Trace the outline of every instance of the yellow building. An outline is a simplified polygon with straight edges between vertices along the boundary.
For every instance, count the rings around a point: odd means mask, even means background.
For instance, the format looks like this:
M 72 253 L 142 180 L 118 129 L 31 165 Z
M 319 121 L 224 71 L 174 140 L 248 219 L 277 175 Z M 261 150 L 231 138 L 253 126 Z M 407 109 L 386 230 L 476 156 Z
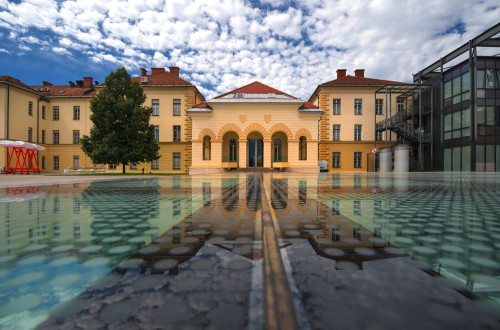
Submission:
M 371 152 L 376 137 L 378 147 L 395 145 L 396 135 L 386 136 L 382 132 L 375 134 L 375 122 L 386 118 L 389 113 L 398 111 L 407 107 L 395 94 L 384 98 L 374 92 L 386 84 L 403 84 L 395 82 L 364 77 L 364 70 L 356 70 L 354 76 L 346 75 L 346 70 L 337 70 L 337 79 L 320 84 L 307 102 L 261 83 L 255 82 L 206 101 L 195 86 L 179 77 L 178 67 L 170 67 L 168 71 L 163 68 L 152 68 L 150 73 L 141 68 L 141 75 L 132 79 L 142 86 L 147 97 L 146 105 L 153 108 L 151 123 L 156 126 L 155 137 L 160 147 L 159 160 L 146 164 L 130 164 L 127 173 L 214 173 L 228 170 L 262 168 L 299 172 L 319 172 L 318 160 L 327 161 L 329 171 L 367 171 L 373 160 Z M 90 77 L 63 85 L 53 85 L 45 81 L 42 86 L 29 86 L 10 76 L 0 76 L 0 140 L 20 140 L 40 144 L 47 149 L 39 154 L 38 163 L 43 172 L 88 172 L 96 166 L 82 151 L 79 138 L 90 133 L 90 100 L 104 87 Z M 0 152 L 0 168 L 6 167 L 8 161 L 6 149 Z M 106 172 L 117 172 L 116 164 L 96 165 Z
M 192 120 L 192 163 L 190 174 L 220 172 L 226 169 L 278 168 L 286 171 L 305 172 L 319 172 L 318 161 L 318 122 L 324 112 L 316 106 L 258 82 L 254 82 L 248 85 L 221 95 L 186 110 Z
M 364 69 L 355 70 L 354 76 L 346 75 L 346 69 L 338 69 L 337 78 L 319 85 L 310 98 L 309 102 L 321 108 L 325 113 L 321 118 L 319 132 L 319 160 L 327 161 L 329 171 L 367 171 L 368 157 L 370 157 L 370 164 L 373 164 L 373 156 L 371 152 L 376 137 L 378 142 L 376 146 L 385 146 L 386 137 L 388 146 L 394 145 L 397 136 L 387 136 L 383 133 L 375 134 L 375 117 L 377 122 L 386 118 L 388 111 L 393 113 L 406 105 L 394 95 L 390 98 L 375 98 L 375 91 L 386 84 L 405 84 L 398 82 L 364 77 Z
M 39 168 L 45 172 L 83 171 L 87 168 L 96 167 L 81 149 L 80 138 L 89 134 L 92 123 L 90 119 L 90 101 L 103 86 L 93 81 L 92 77 L 87 77 L 67 85 L 53 85 L 45 81 L 42 86 L 29 86 L 14 78 L 7 76 L 0 76 L 0 140 L 19 140 L 39 144 L 47 149 L 38 155 Z M 196 87 L 179 77 L 179 68 L 172 66 L 168 72 L 163 68 L 152 68 L 150 75 L 145 69 L 141 69 L 141 76 L 132 78 L 142 86 L 147 96 L 146 105 L 153 107 L 152 124 L 156 126 L 156 137 L 160 147 L 160 160 L 146 164 L 131 164 L 126 172 L 149 173 L 186 173 L 191 165 L 191 127 L 189 118 L 185 110 L 205 100 Z M 6 167 L 8 162 L 6 149 L 0 152 L 0 168 Z M 107 172 L 116 172 L 116 164 L 99 165 Z

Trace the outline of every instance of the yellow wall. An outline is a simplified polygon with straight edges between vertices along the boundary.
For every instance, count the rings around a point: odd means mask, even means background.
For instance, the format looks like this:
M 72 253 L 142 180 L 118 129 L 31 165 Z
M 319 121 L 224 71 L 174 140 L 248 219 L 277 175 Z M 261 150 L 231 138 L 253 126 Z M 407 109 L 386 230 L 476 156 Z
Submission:
M 288 152 L 288 167 L 296 169 L 318 169 L 317 160 L 317 152 L 318 122 L 320 114 L 306 114 L 298 112 L 299 104 L 244 103 L 234 103 L 230 104 L 210 104 L 213 109 L 211 113 L 191 113 L 193 129 L 193 169 L 207 169 L 220 168 L 222 159 L 222 148 L 224 132 L 234 131 L 239 137 L 239 168 L 247 167 L 247 149 L 246 145 L 248 134 L 255 132 L 262 134 L 264 142 L 264 167 L 271 167 L 272 149 L 272 135 L 276 132 L 283 132 L 287 134 L 288 146 L 283 149 Z M 307 160 L 298 160 L 299 154 L 298 143 L 301 133 L 306 130 L 309 134 L 307 151 L 308 155 Z M 211 160 L 203 160 L 202 143 L 205 135 L 212 136 Z
M 311 98 L 311 102 L 320 106 L 325 112 L 321 120 L 320 131 L 319 160 L 327 160 L 329 171 L 366 171 L 366 154 L 371 152 L 374 145 L 375 135 L 375 91 L 381 86 L 370 86 L 328 87 L 320 86 L 316 94 Z M 332 169 L 332 152 L 341 152 L 341 169 Z M 392 115 L 396 114 L 397 110 L 397 103 L 396 99 L 397 95 L 392 95 L 392 104 L 387 99 L 387 117 L 390 117 L 389 110 L 392 106 Z M 384 94 L 377 94 L 377 99 L 383 99 L 383 113 L 376 116 L 376 122 L 380 121 L 386 118 L 386 102 Z M 354 169 L 354 152 L 363 152 L 361 169 Z M 340 115 L 333 115 L 333 99 L 341 99 L 341 108 Z M 355 99 L 362 99 L 362 115 L 357 115 L 354 114 Z M 362 125 L 361 141 L 354 141 L 354 131 L 355 125 Z M 340 141 L 333 141 L 333 125 L 340 125 Z M 396 134 L 392 134 L 387 137 L 389 144 L 396 142 Z M 377 141 L 377 145 L 385 144 L 386 134 L 385 131 L 382 135 L 382 141 Z
M 45 157 L 45 172 L 63 172 L 65 168 L 73 167 L 73 156 L 79 156 L 80 167 L 93 167 L 91 160 L 82 152 L 80 144 L 73 144 L 73 130 L 80 130 L 80 138 L 89 134 L 92 123 L 90 119 L 90 102 L 92 97 L 85 96 L 77 97 L 42 97 L 38 104 L 39 94 L 28 92 L 14 86 L 10 86 L 10 111 L 9 126 L 10 130 L 9 139 L 28 141 L 28 127 L 32 127 L 33 136 L 32 141 L 45 147 L 45 151 L 40 152 L 38 160 L 41 170 L 42 156 Z M 191 125 L 190 118 L 185 111 L 205 99 L 196 91 L 195 86 L 183 87 L 148 87 L 144 89 L 147 96 L 146 106 L 151 106 L 151 99 L 160 99 L 160 116 L 151 116 L 151 123 L 160 126 L 160 151 L 159 170 L 151 170 L 151 164 L 138 164 L 137 170 L 131 170 L 129 165 L 125 171 L 130 172 L 142 173 L 142 168 L 148 173 L 186 173 L 191 165 L 191 144 L 186 141 L 191 141 Z M 6 139 L 7 123 L 6 115 L 7 99 L 7 84 L 0 84 L 0 116 L 2 125 L 0 125 L 0 139 Z M 172 169 L 174 152 L 181 152 L 181 170 Z M 173 116 L 173 99 L 181 99 L 181 116 Z M 181 142 L 173 142 L 173 125 L 181 125 Z M 7 150 L 0 150 L 0 168 L 7 165 Z M 73 116 L 74 106 L 80 106 L 80 120 L 74 120 Z M 59 145 L 53 145 L 53 130 L 59 130 Z M 53 156 L 59 156 L 59 170 L 53 170 Z M 53 120 L 53 107 L 59 107 L 59 120 Z M 28 101 L 33 101 L 33 116 L 28 116 Z M 122 171 L 118 165 L 116 170 L 110 170 L 107 164 L 98 167 L 105 167 L 108 173 Z M 42 119 L 42 106 L 45 106 L 45 119 Z M 45 144 L 42 143 L 42 131 L 45 131 Z M 15 157 L 12 163 L 15 167 Z

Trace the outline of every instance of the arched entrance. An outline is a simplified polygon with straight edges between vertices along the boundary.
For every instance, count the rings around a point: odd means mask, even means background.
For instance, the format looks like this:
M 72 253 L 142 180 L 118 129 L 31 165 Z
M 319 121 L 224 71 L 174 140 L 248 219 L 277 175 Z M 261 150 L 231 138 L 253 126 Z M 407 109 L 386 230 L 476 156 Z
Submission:
M 280 131 L 273 134 L 271 139 L 272 141 L 272 146 L 273 150 L 272 154 L 272 158 L 273 168 L 275 163 L 280 163 L 280 164 L 288 162 L 288 139 L 285 133 Z
M 233 131 L 230 131 L 225 133 L 223 137 L 222 150 L 222 159 L 223 167 L 236 168 L 238 167 L 238 140 L 239 138 L 237 133 Z
M 253 131 L 249 134 L 247 138 L 247 167 L 252 168 L 263 167 L 264 160 L 263 155 L 263 137 L 261 133 Z

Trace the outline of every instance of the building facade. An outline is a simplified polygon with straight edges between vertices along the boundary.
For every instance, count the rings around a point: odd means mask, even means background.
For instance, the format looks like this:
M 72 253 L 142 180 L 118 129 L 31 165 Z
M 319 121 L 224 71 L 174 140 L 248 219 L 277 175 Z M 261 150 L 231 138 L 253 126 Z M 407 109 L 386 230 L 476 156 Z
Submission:
M 243 169 L 270 168 L 298 172 L 319 172 L 318 161 L 318 124 L 323 111 L 316 106 L 258 82 L 250 84 L 229 92 L 197 105 L 187 111 L 192 120 L 192 136 L 193 160 L 190 173 L 207 173 L 219 172 L 225 169 Z
M 419 151 L 421 170 L 430 171 L 466 171 L 489 172 L 500 171 L 500 57 L 494 56 L 478 55 L 481 49 L 500 48 L 500 41 L 497 36 L 500 32 L 500 22 L 489 29 L 417 73 L 413 76 L 415 84 L 425 84 L 430 86 L 423 91 L 420 100 L 416 95 L 414 104 L 419 105 L 421 120 L 414 123 L 416 129 L 431 137 L 420 142 Z
M 0 76 L 0 116 L 2 124 L 0 128 L 0 140 L 19 140 L 39 144 L 47 149 L 39 153 L 38 163 L 41 170 L 45 172 L 61 172 L 88 168 L 101 167 L 107 172 L 117 172 L 117 164 L 108 164 L 94 165 L 81 149 L 80 138 L 84 135 L 89 135 L 92 124 L 90 120 L 90 102 L 103 86 L 93 81 L 92 77 L 85 77 L 81 80 L 64 85 L 54 85 L 44 81 L 42 86 L 29 86 L 14 78 L 7 76 Z M 171 67 L 169 71 L 162 68 L 152 68 L 149 75 L 146 69 L 141 69 L 141 76 L 132 78 L 142 86 L 147 96 L 146 105 L 153 107 L 151 122 L 156 128 L 156 138 L 160 147 L 159 160 L 145 164 L 130 164 L 126 172 L 147 173 L 186 173 L 191 165 L 191 122 L 185 110 L 205 100 L 195 86 L 179 77 L 179 68 Z M 0 152 L 0 168 L 6 167 L 8 162 L 6 149 Z M 13 164 L 17 161 L 14 155 Z
M 407 105 L 398 101 L 396 95 L 386 98 L 374 96 L 375 91 L 387 84 L 405 84 L 398 82 L 364 77 L 364 69 L 355 70 L 354 76 L 348 75 L 345 69 L 338 69 L 337 78 L 319 85 L 308 101 L 325 111 L 321 118 L 319 130 L 319 145 L 318 158 L 327 162 L 329 171 L 367 172 L 373 163 L 372 149 L 377 139 L 378 145 L 393 146 L 396 142 L 397 135 L 383 132 L 375 133 L 374 117 L 377 121 L 385 119 L 392 106 L 393 111 Z

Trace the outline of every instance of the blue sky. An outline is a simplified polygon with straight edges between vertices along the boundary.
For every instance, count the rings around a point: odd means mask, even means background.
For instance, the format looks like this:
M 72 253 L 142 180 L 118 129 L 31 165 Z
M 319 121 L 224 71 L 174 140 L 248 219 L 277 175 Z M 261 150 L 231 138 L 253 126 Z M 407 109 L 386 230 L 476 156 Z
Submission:
M 409 0 L 298 0 L 294 1 L 280 0 L 176 0 L 172 1 L 150 0 L 75 0 L 63 1 L 41 0 L 0 1 L 0 75 L 10 75 L 29 85 L 40 85 L 42 80 L 61 85 L 88 75 L 101 82 L 109 72 L 124 65 L 132 76 L 140 75 L 140 68 L 179 66 L 181 77 L 196 85 L 205 96 L 209 98 L 257 80 L 307 100 L 319 83 L 335 79 L 337 69 L 344 68 L 352 75 L 355 69 L 364 69 L 367 77 L 411 82 L 413 74 L 498 22 L 500 15 L 498 0 L 470 1 L 437 0 L 433 1 Z

